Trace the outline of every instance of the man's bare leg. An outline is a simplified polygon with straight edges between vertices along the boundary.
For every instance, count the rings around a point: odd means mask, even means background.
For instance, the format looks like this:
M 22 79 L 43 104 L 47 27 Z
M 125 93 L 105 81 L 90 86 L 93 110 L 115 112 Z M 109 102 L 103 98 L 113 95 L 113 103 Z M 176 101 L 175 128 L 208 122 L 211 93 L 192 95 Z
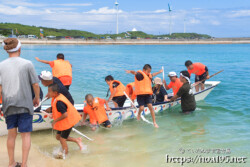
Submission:
M 74 142 L 79 146 L 80 150 L 82 150 L 83 149 L 82 138 L 75 138 L 69 137 L 68 136 L 67 141 Z
M 62 149 L 64 152 L 66 156 L 68 154 L 68 150 L 67 139 L 65 139 L 61 137 L 60 136 L 60 141 L 62 148 Z
M 7 143 L 7 147 L 9 159 L 9 167 L 15 166 L 16 164 L 14 156 L 15 148 L 15 144 L 17 133 L 17 128 L 13 128 L 13 129 L 8 130 L 8 136 Z
M 156 122 L 155 118 L 155 114 L 154 110 L 152 106 L 152 104 L 149 104 L 147 105 L 150 111 L 153 121 L 154 126 L 157 128 L 159 128 L 159 127 Z
M 199 91 L 200 84 L 199 84 L 195 86 L 196 92 L 200 92 Z
M 113 101 L 115 108 L 118 108 L 118 104 L 114 101 Z
M 199 84 L 201 85 L 201 90 L 204 90 L 205 89 L 205 85 L 203 83 Z
M 139 121 L 141 117 L 141 113 L 144 109 L 144 108 L 143 104 L 142 106 L 139 106 L 139 111 L 137 117 L 138 122 Z
M 25 132 L 27 133 L 21 133 L 22 141 L 22 163 L 21 167 L 27 167 L 28 156 L 29 154 L 31 143 L 31 138 L 30 134 L 32 133 L 28 132 Z

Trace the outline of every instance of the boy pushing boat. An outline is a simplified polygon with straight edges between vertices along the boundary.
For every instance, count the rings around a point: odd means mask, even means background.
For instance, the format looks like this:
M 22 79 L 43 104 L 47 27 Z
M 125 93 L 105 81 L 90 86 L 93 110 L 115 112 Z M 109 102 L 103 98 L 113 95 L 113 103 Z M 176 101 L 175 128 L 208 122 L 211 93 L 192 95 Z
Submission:
M 152 86 L 152 78 L 157 75 L 163 72 L 163 70 L 161 70 L 158 72 L 151 74 L 152 67 L 148 64 L 147 64 L 143 66 L 143 71 L 140 70 L 136 72 L 131 70 L 126 70 L 126 72 L 135 75 L 135 93 L 137 96 L 137 101 L 139 105 L 139 111 L 137 117 L 137 118 L 139 121 L 141 117 L 141 113 L 144 109 L 144 106 L 147 105 L 150 111 L 153 121 L 154 126 L 157 128 L 159 127 L 156 122 L 154 110 L 152 104 L 152 97 L 151 97 L 153 93 Z
M 66 155 L 68 154 L 68 148 L 67 141 L 74 142 L 79 146 L 80 150 L 82 150 L 83 146 L 81 138 L 73 138 L 69 136 L 72 129 L 81 119 L 81 116 L 69 100 L 63 95 L 59 93 L 59 87 L 56 83 L 49 85 L 48 90 L 49 96 L 52 97 L 52 113 L 53 119 L 52 128 L 58 131 L 56 137 L 56 139 L 60 141 L 62 148 L 63 153 Z

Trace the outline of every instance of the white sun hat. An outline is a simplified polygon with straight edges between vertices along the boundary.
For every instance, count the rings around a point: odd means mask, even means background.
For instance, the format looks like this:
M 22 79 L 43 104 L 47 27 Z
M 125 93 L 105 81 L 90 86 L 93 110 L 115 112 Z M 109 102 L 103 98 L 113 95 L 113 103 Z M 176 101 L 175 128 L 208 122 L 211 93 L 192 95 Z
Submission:
M 42 71 L 40 75 L 39 74 L 39 79 L 46 80 L 52 80 L 53 78 L 53 76 L 51 72 L 49 71 Z

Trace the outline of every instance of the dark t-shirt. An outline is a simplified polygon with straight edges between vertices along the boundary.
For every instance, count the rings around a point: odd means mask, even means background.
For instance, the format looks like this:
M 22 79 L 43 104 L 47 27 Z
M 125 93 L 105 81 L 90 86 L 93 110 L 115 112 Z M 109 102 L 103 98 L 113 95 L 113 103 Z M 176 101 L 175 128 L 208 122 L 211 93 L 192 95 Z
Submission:
M 54 83 L 58 84 L 59 88 L 59 93 L 63 94 L 74 106 L 74 101 L 69 91 L 68 90 L 62 83 L 58 78 L 54 77 L 53 78 L 53 83 Z
M 154 93 L 154 96 L 156 96 L 156 102 L 164 102 L 164 98 L 166 94 L 167 96 L 167 93 L 164 87 L 162 85 L 161 87 L 158 94 L 157 93 L 157 89 L 155 89 L 153 93 Z
M 193 94 L 190 90 L 191 88 L 189 83 L 187 81 L 179 90 L 177 93 L 178 96 L 181 97 L 181 107 L 183 112 L 190 111 L 194 111 L 196 108 L 196 102 Z
M 60 101 L 58 101 L 56 105 L 58 112 L 61 112 L 59 113 L 63 114 L 67 112 L 67 106 L 64 102 Z

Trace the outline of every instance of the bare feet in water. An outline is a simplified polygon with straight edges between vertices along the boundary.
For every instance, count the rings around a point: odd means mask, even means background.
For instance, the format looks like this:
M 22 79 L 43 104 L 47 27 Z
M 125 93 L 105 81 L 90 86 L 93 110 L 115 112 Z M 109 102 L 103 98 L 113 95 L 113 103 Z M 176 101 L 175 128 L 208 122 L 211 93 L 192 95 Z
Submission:
M 154 122 L 154 127 L 157 128 L 159 128 L 159 126 L 155 123 Z
M 81 151 L 82 151 L 83 147 L 82 138 L 77 138 L 77 143 Z
M 141 117 L 138 113 L 137 118 L 138 122 L 141 118 Z

